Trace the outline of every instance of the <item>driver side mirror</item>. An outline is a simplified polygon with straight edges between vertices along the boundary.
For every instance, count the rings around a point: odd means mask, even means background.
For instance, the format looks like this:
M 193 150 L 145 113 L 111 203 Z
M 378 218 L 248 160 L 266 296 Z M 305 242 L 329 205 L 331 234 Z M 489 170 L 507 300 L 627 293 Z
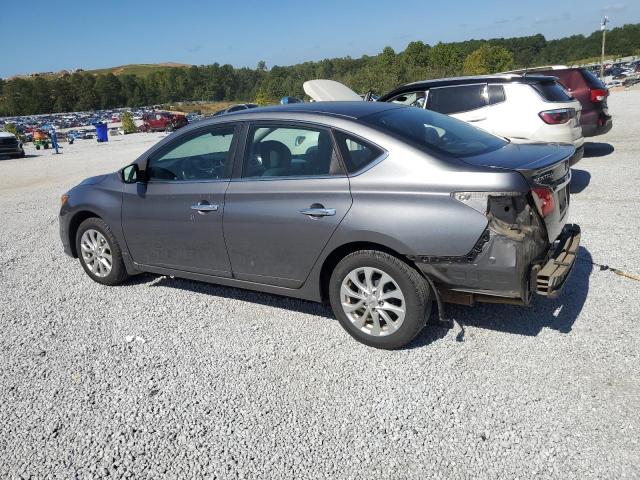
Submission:
M 120 170 L 121 179 L 125 183 L 129 184 L 136 183 L 139 181 L 143 181 L 141 172 L 137 164 L 132 164 L 127 166 Z

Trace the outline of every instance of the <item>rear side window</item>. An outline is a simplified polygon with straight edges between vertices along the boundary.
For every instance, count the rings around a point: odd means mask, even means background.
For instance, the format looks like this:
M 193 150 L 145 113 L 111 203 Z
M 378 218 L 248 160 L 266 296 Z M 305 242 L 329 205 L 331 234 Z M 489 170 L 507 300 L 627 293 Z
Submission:
M 410 143 L 427 152 L 435 151 L 456 157 L 462 157 L 476 155 L 496 150 L 505 146 L 508 142 L 503 139 L 476 128 L 467 123 L 454 118 L 427 110 L 415 108 L 396 108 L 378 113 L 362 117 L 361 121 Z
M 548 101 L 555 102 L 569 101 L 573 99 L 562 86 L 558 82 L 554 81 L 548 81 L 546 82 L 532 83 L 531 85 L 542 97 Z
M 427 100 L 427 109 L 435 111 L 439 113 L 450 114 L 468 111 L 484 107 L 487 103 L 486 90 L 486 84 L 475 84 L 473 85 L 456 86 L 446 87 L 432 88 L 429 92 Z
M 606 87 L 602 81 L 594 74 L 588 70 L 582 69 L 582 73 L 588 86 L 594 89 L 605 89 Z
M 342 132 L 334 132 L 336 140 L 344 161 L 346 168 L 349 173 L 353 173 L 362 169 L 377 159 L 384 151 L 360 139 L 355 138 Z

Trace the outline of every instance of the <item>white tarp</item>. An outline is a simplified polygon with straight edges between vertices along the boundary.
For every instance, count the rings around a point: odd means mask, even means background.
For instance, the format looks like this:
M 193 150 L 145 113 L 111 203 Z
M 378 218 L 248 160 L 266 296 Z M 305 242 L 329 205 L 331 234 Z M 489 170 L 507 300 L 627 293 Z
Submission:
M 303 87 L 305 93 L 315 101 L 362 101 L 363 99 L 355 92 L 340 82 L 324 79 L 317 79 L 304 82 Z

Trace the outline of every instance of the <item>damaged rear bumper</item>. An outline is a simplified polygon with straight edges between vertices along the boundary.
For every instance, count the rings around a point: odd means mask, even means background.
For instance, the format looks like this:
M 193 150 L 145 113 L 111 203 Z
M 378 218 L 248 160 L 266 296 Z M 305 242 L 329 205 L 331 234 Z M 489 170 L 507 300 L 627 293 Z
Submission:
M 575 264 L 580 244 L 581 233 L 579 225 L 571 225 L 565 226 L 558 240 L 557 247 L 550 252 L 550 256 L 543 266 L 536 266 L 533 271 L 536 273 L 536 293 L 540 295 L 552 298 L 556 298 L 564 286 Z
M 550 243 L 542 221 L 527 205 L 517 204 L 518 200 L 513 199 L 514 204 L 500 201 L 494 211 L 504 211 L 509 204 L 519 213 L 514 222 L 504 222 L 490 214 L 489 225 L 470 253 L 462 257 L 433 257 L 421 256 L 409 257 L 424 274 L 431 278 L 444 302 L 470 305 L 479 302 L 527 305 L 534 294 L 555 298 L 564 286 L 575 264 L 580 243 L 580 228 L 576 225 L 565 225 L 558 237 Z

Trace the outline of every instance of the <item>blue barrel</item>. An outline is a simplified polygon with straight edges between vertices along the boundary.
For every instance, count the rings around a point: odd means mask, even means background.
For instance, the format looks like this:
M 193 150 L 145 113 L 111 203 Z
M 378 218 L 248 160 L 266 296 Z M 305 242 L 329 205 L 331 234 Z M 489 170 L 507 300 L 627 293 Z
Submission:
M 95 124 L 97 141 L 100 142 L 107 142 L 108 140 L 108 135 L 107 126 L 105 123 L 99 122 Z

